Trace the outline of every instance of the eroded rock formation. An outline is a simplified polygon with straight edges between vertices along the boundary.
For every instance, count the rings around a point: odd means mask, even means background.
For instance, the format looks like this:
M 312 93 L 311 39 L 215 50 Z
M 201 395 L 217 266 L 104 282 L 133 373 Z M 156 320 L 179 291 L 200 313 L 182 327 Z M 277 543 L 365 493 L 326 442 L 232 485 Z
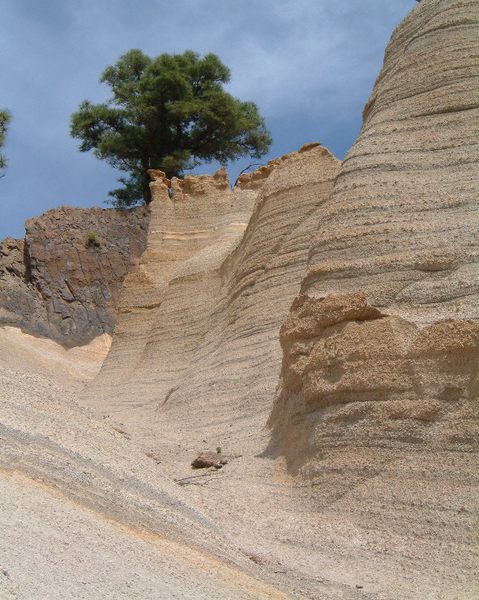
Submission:
M 477 1 L 428 0 L 420 3 L 396 30 L 386 51 L 385 62 L 365 111 L 361 134 L 344 161 L 331 198 L 323 204 L 305 278 L 280 333 L 284 355 L 281 379 L 270 421 L 272 436 L 269 452 L 286 457 L 289 472 L 312 485 L 311 510 L 347 527 L 336 526 L 336 535 L 343 535 L 356 563 L 370 556 L 362 566 L 368 580 L 387 579 L 387 568 L 396 575 L 384 597 L 473 598 L 477 593 L 477 531 L 479 478 L 479 270 L 477 232 L 479 228 L 479 153 L 478 32 L 479 6 Z M 321 524 L 317 530 L 318 540 L 327 540 L 328 528 Z
M 91 401 L 108 411 L 120 411 L 127 420 L 149 420 L 148 411 L 160 418 L 172 408 L 179 424 L 182 412 L 187 421 L 193 396 L 196 405 L 215 406 L 216 417 L 205 411 L 204 418 L 222 421 L 233 405 L 243 417 L 254 415 L 268 404 L 276 386 L 281 357 L 277 338 L 279 328 L 304 273 L 312 234 L 317 229 L 318 211 L 330 193 L 340 164 L 323 146 L 312 143 L 300 151 L 272 162 L 257 172 L 243 176 L 232 191 L 222 170 L 212 177 L 194 177 L 167 182 L 161 173 L 153 172 L 151 218 L 147 247 L 138 267 L 126 279 L 121 302 L 121 312 L 111 352 L 99 376 L 87 392 Z
M 84 574 L 76 566 L 102 541 L 102 553 L 122 576 L 130 557 L 142 575 L 124 585 L 93 557 L 88 583 L 100 597 L 137 594 L 155 598 L 168 580 L 172 554 L 179 581 L 166 588 L 180 594 L 203 589 L 207 598 L 442 599 L 468 600 L 478 596 L 478 372 L 479 352 L 477 244 L 477 64 L 478 0 L 422 0 L 396 30 L 387 49 L 385 63 L 365 112 L 362 133 L 342 166 L 322 146 L 312 145 L 245 176 L 232 191 L 222 170 L 213 176 L 168 181 L 161 172 L 152 172 L 153 202 L 146 250 L 124 282 L 112 350 L 99 375 L 82 396 L 101 418 L 35 375 L 25 376 L 0 368 L 2 415 L 0 510 L 9 539 L 7 568 L 0 569 L 0 589 L 10 568 L 14 581 L 44 597 L 49 588 L 35 574 L 40 570 L 57 575 L 56 589 L 63 589 L 66 571 L 74 597 L 83 594 Z M 223 468 L 192 475 L 191 460 L 214 453 L 229 457 Z M 4 247 L 10 275 L 22 276 L 22 245 L 8 239 Z M 29 553 L 32 530 L 42 546 L 62 539 L 61 557 Z M 188 561 L 194 568 L 185 576 L 182 569 Z M 31 527 L 15 527 L 19 517 Z
M 148 216 L 145 207 L 124 211 L 96 208 L 82 209 L 64 207 L 52 210 L 27 222 L 25 240 L 4 239 L 0 247 L 0 324 L 19 327 L 28 333 L 53 339 L 67 346 L 83 345 L 102 333 L 111 333 L 116 319 L 116 309 L 120 290 L 131 263 L 138 259 L 145 247 Z
M 478 232 L 479 96 L 477 92 L 478 6 L 476 1 L 452 2 L 430 0 L 408 16 L 394 34 L 386 51 L 384 65 L 365 110 L 362 132 L 343 163 L 331 198 L 322 206 L 320 224 L 311 248 L 308 272 L 301 285 L 301 291 L 282 330 L 283 361 L 283 385 L 271 422 L 293 463 L 309 462 L 325 445 L 358 444 L 419 444 L 452 449 L 478 449 L 478 411 L 479 259 Z
M 476 451 L 479 445 L 479 426 L 477 409 L 479 390 L 479 326 L 473 321 L 447 319 L 435 322 L 422 328 L 402 317 L 386 315 L 367 303 L 366 295 L 362 292 L 316 298 L 305 295 L 298 296 L 280 333 L 284 354 L 281 392 L 270 420 L 294 471 L 306 463 L 303 473 L 312 476 L 321 470 L 321 451 L 332 448 L 372 447 L 427 450 Z

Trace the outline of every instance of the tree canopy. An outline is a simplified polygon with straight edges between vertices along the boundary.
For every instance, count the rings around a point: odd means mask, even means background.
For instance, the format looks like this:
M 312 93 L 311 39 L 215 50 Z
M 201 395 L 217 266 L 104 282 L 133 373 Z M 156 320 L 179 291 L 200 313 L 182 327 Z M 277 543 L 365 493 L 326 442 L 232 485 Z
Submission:
M 4 146 L 7 129 L 11 117 L 9 112 L 5 110 L 0 110 L 0 150 Z M 0 173 L 5 168 L 6 164 L 6 159 L 4 155 L 0 153 Z
M 92 104 L 87 99 L 71 117 L 71 135 L 80 140 L 79 150 L 84 151 L 93 150 L 94 155 L 129 175 L 119 179 L 123 187 L 110 192 L 111 202 L 118 207 L 126 207 L 141 201 L 150 202 L 147 169 L 153 168 L 164 170 L 168 177 L 179 176 L 204 161 L 216 160 L 223 164 L 244 156 L 261 157 L 267 152 L 272 140 L 255 103 L 237 100 L 222 87 L 230 80 L 230 71 L 215 54 L 208 54 L 202 58 L 193 51 L 172 55 L 164 53 L 152 59 L 137 49 L 133 49 L 120 57 L 116 64 L 105 69 L 99 81 L 110 85 L 112 96 L 106 103 Z

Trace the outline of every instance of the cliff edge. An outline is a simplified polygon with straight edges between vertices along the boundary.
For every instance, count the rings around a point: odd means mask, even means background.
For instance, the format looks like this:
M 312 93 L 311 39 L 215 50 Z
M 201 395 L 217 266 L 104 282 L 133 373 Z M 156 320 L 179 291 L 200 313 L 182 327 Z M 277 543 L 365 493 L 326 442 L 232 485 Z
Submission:
M 308 271 L 280 333 L 283 355 L 281 380 L 269 421 L 273 436 L 269 449 L 273 456 L 285 456 L 289 472 L 319 490 L 312 498 L 312 510 L 347 524 L 356 539 L 355 558 L 372 577 L 387 579 L 386 570 L 395 571 L 395 597 L 414 598 L 407 579 L 416 582 L 416 597 L 469 599 L 477 595 L 478 538 L 474 525 L 478 518 L 479 468 L 479 215 L 477 200 L 479 193 L 479 67 L 479 2 L 475 1 L 425 0 L 396 29 L 386 51 L 384 65 L 365 110 L 361 134 L 343 162 L 331 198 L 322 206 L 320 224 L 311 246 Z
M 26 222 L 26 234 L 23 240 L 7 238 L 0 243 L 0 324 L 21 328 L 25 333 L 52 339 L 67 347 L 82 345 L 105 333 L 111 334 L 115 323 L 118 300 L 123 281 L 131 266 L 142 254 L 146 243 L 148 212 L 144 207 L 126 210 L 91 208 L 87 209 L 59 207 Z

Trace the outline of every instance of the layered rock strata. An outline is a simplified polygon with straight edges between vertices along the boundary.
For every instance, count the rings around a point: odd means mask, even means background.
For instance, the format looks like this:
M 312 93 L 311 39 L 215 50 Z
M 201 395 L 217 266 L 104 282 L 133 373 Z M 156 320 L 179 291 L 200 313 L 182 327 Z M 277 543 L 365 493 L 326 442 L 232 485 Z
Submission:
M 190 492 L 202 488 L 203 479 L 191 479 L 191 450 L 207 437 L 223 445 L 226 428 L 248 442 L 253 430 L 245 422 L 261 429 L 276 382 L 281 359 L 277 331 L 304 273 L 311 234 L 317 227 L 316 210 L 330 193 L 340 164 L 327 150 L 315 144 L 244 177 L 232 191 L 225 174 L 168 181 L 160 172 L 151 172 L 153 197 L 147 247 L 141 259 L 125 280 L 113 346 L 100 374 L 82 397 L 102 413 L 102 419 L 75 403 L 75 398 L 38 376 L 0 368 L 0 383 L 2 404 L 0 466 L 0 505 L 5 518 L 0 525 L 13 546 L 23 548 L 26 540 L 10 523 L 12 513 L 35 531 L 34 548 L 49 543 L 55 534 L 52 552 L 33 565 L 21 561 L 16 550 L 2 561 L 2 569 L 9 574 L 6 583 L 41 596 L 45 588 L 37 574 L 43 567 L 50 574 L 52 589 L 72 590 L 74 596 L 85 582 L 101 596 L 124 597 L 144 587 L 143 597 L 155 597 L 170 584 L 174 594 L 187 590 L 199 598 L 289 598 L 296 588 L 300 599 L 308 597 L 299 591 L 304 583 L 266 571 L 255 556 L 250 538 L 232 534 L 228 522 L 239 522 L 229 518 L 235 497 L 240 503 L 236 513 L 247 518 L 255 513 L 240 508 L 245 497 L 232 492 L 229 502 L 215 496 L 209 509 Z M 118 578 L 104 572 L 105 559 L 123 574 L 124 556 L 130 557 L 136 573 L 124 575 L 129 585 L 118 592 Z M 233 464 L 250 471 L 250 459 L 243 462 L 225 446 L 228 464 L 221 470 L 239 477 Z M 83 564 L 84 556 L 93 564 L 87 573 L 70 565 Z M 61 558 L 50 558 L 59 542 L 65 550 Z M 243 443 L 242 451 L 251 454 L 250 443 Z M 51 533 L 59 519 L 61 530 Z M 59 572 L 66 582 L 58 583 Z
M 160 419 L 172 409 L 179 424 L 182 413 L 187 420 L 195 397 L 195 406 L 208 406 L 198 417 L 198 425 L 202 418 L 223 420 L 233 410 L 244 416 L 254 415 L 269 403 L 275 388 L 281 357 L 276 334 L 304 273 L 312 234 L 317 229 L 318 211 L 331 192 L 340 164 L 323 146 L 312 144 L 298 152 L 274 161 L 259 171 L 243 176 L 233 190 L 229 188 L 225 173 L 221 171 L 211 177 L 194 177 L 168 182 L 161 173 L 153 172 L 151 218 L 147 247 L 138 267 L 126 278 L 121 303 L 121 313 L 110 354 L 100 374 L 87 393 L 91 401 L 108 411 L 120 411 L 128 421 L 137 417 L 150 422 L 149 413 Z
M 30 481 L 38 477 L 74 502 L 146 535 L 192 543 L 202 556 L 187 554 L 195 564 L 204 565 L 204 551 L 274 578 L 278 590 L 262 589 L 267 598 L 284 589 L 291 598 L 405 599 L 432 598 L 464 600 L 478 596 L 478 415 L 477 228 L 477 90 L 476 73 L 478 0 L 423 0 L 397 29 L 386 52 L 385 63 L 365 112 L 362 133 L 339 171 L 339 163 L 321 146 L 310 146 L 245 177 L 231 191 L 223 171 L 214 176 L 168 181 L 160 172 L 152 172 L 153 204 L 146 252 L 125 281 L 112 350 L 99 376 L 82 396 L 105 417 L 99 420 L 67 398 L 67 406 L 47 396 L 48 386 L 26 380 L 22 391 L 15 374 L 4 373 L 3 464 L 7 507 L 14 505 L 20 486 L 9 476 L 12 465 Z M 191 478 L 191 461 L 198 451 L 220 446 L 230 459 L 225 467 L 201 480 Z M 281 361 L 278 331 L 283 351 L 281 379 L 271 416 L 272 442 L 263 427 L 270 409 Z M 34 383 L 42 392 L 39 398 L 30 398 Z M 228 586 L 222 597 L 236 597 Z M 262 597 L 253 584 L 252 597 Z
M 478 8 L 476 0 L 460 1 L 428 0 L 416 8 L 395 31 L 387 48 L 383 67 L 364 111 L 363 126 L 359 137 L 345 159 L 331 200 L 323 207 L 320 224 L 311 251 L 308 277 L 303 281 L 302 292 L 318 295 L 361 290 L 367 294 L 369 302 L 421 325 L 440 319 L 478 319 L 477 296 L 479 292 L 478 243 L 479 214 L 477 210 L 479 145 L 478 36 Z
M 394 33 L 385 54 L 384 65 L 365 109 L 362 132 L 343 163 L 331 198 L 322 206 L 320 224 L 311 248 L 308 271 L 281 335 L 284 352 L 283 391 L 272 420 L 275 428 L 298 422 L 297 407 L 310 421 L 314 416 L 318 429 L 305 445 L 320 448 L 324 438 L 350 444 L 354 432 L 364 429 L 361 443 L 373 443 L 377 437 L 414 443 L 425 438 L 449 448 L 444 418 L 460 431 L 451 437 L 468 449 L 477 447 L 477 342 L 479 330 L 479 214 L 477 203 L 479 188 L 479 68 L 477 63 L 479 10 L 477 1 L 430 1 L 419 5 Z M 370 430 L 374 422 L 385 424 L 374 436 Z M 340 437 L 337 423 L 343 421 Z M 300 455 L 295 443 L 291 451 Z
M 363 574 L 370 581 L 385 581 L 387 569 L 396 574 L 389 594 L 378 584 L 379 597 L 471 598 L 477 596 L 478 567 L 479 467 L 479 212 L 477 202 L 479 191 L 479 67 L 479 5 L 478 1 L 429 0 L 421 2 L 396 30 L 386 51 L 384 65 L 366 108 L 361 134 L 344 161 L 331 198 L 323 204 L 305 278 L 280 333 L 283 355 L 281 379 L 270 421 L 272 429 L 271 454 L 285 456 L 289 471 L 313 485 L 311 510 L 348 526 L 336 530 L 354 554 L 354 565 L 368 554 Z M 328 527 L 320 526 L 317 533 L 323 541 Z
M 120 289 L 131 264 L 141 255 L 145 247 L 148 212 L 142 207 L 127 211 L 95 208 L 85 209 L 62 207 L 48 212 L 27 222 L 25 240 L 4 239 L 0 247 L 0 324 L 19 327 L 26 333 L 50 338 L 67 346 L 73 346 L 88 343 L 96 336 L 105 333 L 111 334 L 116 318 L 116 311 Z
M 326 297 L 298 296 L 281 331 L 281 341 L 284 353 L 281 392 L 276 402 L 270 421 L 293 470 L 302 467 L 302 473 L 312 476 L 321 471 L 321 456 L 326 449 L 337 448 L 370 447 L 467 452 L 477 452 L 479 445 L 478 399 L 479 393 L 479 327 L 475 321 L 449 319 L 437 321 L 422 328 L 399 316 L 386 314 L 368 304 L 365 292 L 333 294 Z

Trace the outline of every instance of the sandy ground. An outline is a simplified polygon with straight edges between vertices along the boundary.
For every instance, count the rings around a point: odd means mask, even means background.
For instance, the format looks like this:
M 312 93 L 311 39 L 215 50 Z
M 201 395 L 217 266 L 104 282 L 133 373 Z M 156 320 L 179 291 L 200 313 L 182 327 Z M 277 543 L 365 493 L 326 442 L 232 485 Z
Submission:
M 0 443 L 0 598 L 42 599 L 49 598 L 137 598 L 285 599 L 290 596 L 273 583 L 262 567 L 254 563 L 223 535 L 216 519 L 206 517 L 178 484 L 170 480 L 159 464 L 129 439 L 127 433 L 78 405 L 70 392 L 48 377 L 0 368 L 0 402 L 1 406 Z
M 23 332 L 18 327 L 2 326 L 0 330 L 0 367 L 20 370 L 26 372 L 35 373 L 60 380 L 69 389 L 81 389 L 86 381 L 93 379 L 97 374 L 111 346 L 111 336 L 104 334 L 96 338 L 88 344 L 67 349 L 55 341 L 45 338 L 38 338 Z
M 0 540 L 0 599 L 122 598 L 126 599 L 167 598 L 209 600 L 269 598 L 286 597 L 257 583 L 219 561 L 193 551 L 186 546 L 156 536 L 138 532 L 73 503 L 49 487 L 16 474 L 2 474 L 2 485 L 0 497 L 0 525 L 3 534 Z
M 160 438 L 133 423 L 120 425 L 131 435 L 130 443 L 137 443 L 156 459 L 168 479 L 179 482 L 188 500 L 205 515 L 219 523 L 226 538 L 234 542 L 240 554 L 247 556 L 291 598 L 327 599 L 332 598 L 388 600 L 424 598 L 430 600 L 470 600 L 479 593 L 479 548 L 477 542 L 479 467 L 477 457 L 464 453 L 434 453 L 388 449 L 348 448 L 323 466 L 326 476 L 323 481 L 304 481 L 289 474 L 281 457 L 275 458 L 268 448 L 271 433 L 264 426 L 268 414 L 260 414 L 238 421 L 232 408 L 229 421 L 214 416 L 214 410 L 201 420 L 194 409 L 189 419 L 183 412 L 176 417 L 173 410 L 150 427 L 169 432 Z M 192 472 L 189 462 L 203 449 L 213 450 L 219 444 L 229 463 L 220 471 Z M 359 476 L 354 470 L 362 461 L 369 465 L 367 469 L 358 466 Z M 115 423 L 114 415 L 106 419 Z
M 0 599 L 101 598 L 276 599 L 469 600 L 477 596 L 477 499 L 479 492 L 479 473 L 473 456 L 444 457 L 395 453 L 370 455 L 375 470 L 359 481 L 350 480 L 343 492 L 337 483 L 323 488 L 290 477 L 282 460 L 268 453 L 269 430 L 265 429 L 266 410 L 239 420 L 210 412 L 186 418 L 184 412 L 172 410 L 147 426 L 118 420 L 120 415 L 98 416 L 90 409 L 77 404 L 74 394 L 47 377 L 0 368 L 1 431 L 0 435 Z M 219 443 L 228 462 L 221 470 L 193 471 L 189 464 L 201 449 L 214 450 Z M 441 460 L 446 479 L 427 474 L 429 465 Z M 451 533 L 455 526 L 461 540 Z

